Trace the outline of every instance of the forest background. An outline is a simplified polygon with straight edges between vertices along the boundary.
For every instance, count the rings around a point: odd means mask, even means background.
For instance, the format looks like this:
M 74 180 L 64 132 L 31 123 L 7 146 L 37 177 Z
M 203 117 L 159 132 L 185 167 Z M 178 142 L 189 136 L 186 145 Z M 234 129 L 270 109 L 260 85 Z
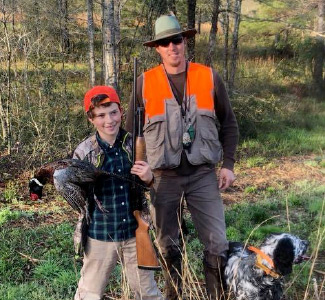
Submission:
M 188 42 L 188 59 L 215 67 L 225 81 L 240 128 L 240 142 L 236 156 L 238 162 L 236 166 L 237 182 L 223 194 L 226 206 L 227 237 L 231 240 L 244 241 L 258 245 L 268 233 L 288 231 L 310 240 L 310 261 L 294 268 L 294 274 L 286 279 L 285 299 L 324 299 L 325 231 L 324 221 L 325 167 L 324 151 L 325 145 L 325 21 L 325 0 L 162 0 L 103 0 L 99 1 L 87 0 L 1 0 L 0 5 L 0 238 L 0 299 L 71 299 L 75 290 L 81 264 L 79 259 L 74 257 L 71 237 L 77 216 L 51 187 L 46 187 L 44 201 L 36 202 L 29 201 L 27 184 L 35 169 L 43 163 L 70 156 L 77 144 L 93 131 L 82 110 L 83 94 L 94 84 L 111 84 L 118 90 L 125 109 L 131 93 L 133 76 L 133 57 L 138 57 L 139 73 L 159 63 L 157 53 L 142 46 L 143 42 L 152 39 L 154 21 L 160 14 L 173 11 L 184 28 L 197 28 L 198 32 L 194 40 Z M 205 299 L 200 254 L 202 250 L 189 216 L 185 216 L 189 229 L 185 256 L 184 281 L 188 299 Z M 124 272 L 119 266 L 107 291 L 106 299 L 129 299 L 127 286 L 118 284 Z M 162 287 L 161 274 L 157 273 L 157 279 Z

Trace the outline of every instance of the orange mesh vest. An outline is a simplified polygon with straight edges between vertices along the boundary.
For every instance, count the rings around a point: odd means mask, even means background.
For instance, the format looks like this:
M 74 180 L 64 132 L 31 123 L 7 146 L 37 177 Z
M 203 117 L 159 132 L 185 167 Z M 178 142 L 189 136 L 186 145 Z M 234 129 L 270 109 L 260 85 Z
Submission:
M 164 69 L 162 65 L 160 65 L 144 73 L 143 94 L 143 98 L 145 103 L 146 117 L 148 118 L 165 113 L 165 101 L 174 100 L 175 98 L 171 89 Z M 211 68 L 195 63 L 189 63 L 187 78 L 189 84 L 187 84 L 187 95 L 195 95 L 197 100 L 197 109 L 204 109 L 214 111 L 214 100 L 213 95 L 214 89 L 213 76 Z
M 161 168 L 173 168 L 179 166 L 182 150 L 182 137 L 187 125 L 181 114 L 181 109 L 173 93 L 163 66 L 160 65 L 144 73 L 142 94 L 145 108 L 145 117 L 144 134 L 146 142 L 148 161 L 152 169 Z M 187 83 L 186 98 L 189 104 L 189 110 L 186 114 L 186 119 L 190 121 L 195 130 L 195 137 L 189 150 L 185 150 L 189 162 L 194 165 L 198 165 L 206 163 L 215 163 L 220 160 L 220 145 L 215 121 L 214 102 L 214 85 L 212 69 L 202 65 L 194 63 L 189 63 L 187 74 Z

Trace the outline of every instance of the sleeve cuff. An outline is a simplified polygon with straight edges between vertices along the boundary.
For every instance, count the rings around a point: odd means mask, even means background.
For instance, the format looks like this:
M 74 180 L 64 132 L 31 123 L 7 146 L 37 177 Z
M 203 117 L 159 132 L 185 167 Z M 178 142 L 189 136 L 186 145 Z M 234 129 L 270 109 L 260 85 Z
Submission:
M 153 174 L 152 180 L 147 184 L 146 184 L 148 188 L 151 188 L 153 185 L 155 181 L 155 178 Z

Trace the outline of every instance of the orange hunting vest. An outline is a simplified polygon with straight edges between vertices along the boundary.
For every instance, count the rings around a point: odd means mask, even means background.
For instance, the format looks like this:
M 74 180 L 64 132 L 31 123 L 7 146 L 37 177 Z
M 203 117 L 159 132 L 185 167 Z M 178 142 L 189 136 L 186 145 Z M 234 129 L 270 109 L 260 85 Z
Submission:
M 142 93 L 145 109 L 144 137 L 145 137 L 148 161 L 152 169 L 159 169 L 173 168 L 177 167 L 180 163 L 181 154 L 183 150 L 182 141 L 183 134 L 186 130 L 187 124 L 181 114 L 181 108 L 176 99 L 173 93 L 163 66 L 160 65 L 144 73 L 143 78 L 143 88 Z M 214 108 L 214 85 L 212 69 L 202 65 L 194 63 L 189 63 L 187 73 L 187 83 L 186 98 L 188 102 L 189 111 L 187 111 L 186 119 L 190 121 L 195 130 L 195 137 L 189 150 L 184 149 L 190 164 L 197 165 L 208 163 L 217 163 L 221 157 L 221 148 L 218 136 L 218 131 L 216 125 L 216 118 Z

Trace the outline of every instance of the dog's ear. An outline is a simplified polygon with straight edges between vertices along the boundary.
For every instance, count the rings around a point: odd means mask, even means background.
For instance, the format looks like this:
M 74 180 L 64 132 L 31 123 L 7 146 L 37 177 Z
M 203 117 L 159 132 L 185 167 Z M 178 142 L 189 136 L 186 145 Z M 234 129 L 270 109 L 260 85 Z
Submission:
M 292 267 L 294 259 L 294 246 L 290 238 L 284 238 L 280 239 L 274 251 L 273 255 L 273 259 L 275 267 L 276 272 L 277 272 L 284 276 L 290 274 L 292 271 Z

